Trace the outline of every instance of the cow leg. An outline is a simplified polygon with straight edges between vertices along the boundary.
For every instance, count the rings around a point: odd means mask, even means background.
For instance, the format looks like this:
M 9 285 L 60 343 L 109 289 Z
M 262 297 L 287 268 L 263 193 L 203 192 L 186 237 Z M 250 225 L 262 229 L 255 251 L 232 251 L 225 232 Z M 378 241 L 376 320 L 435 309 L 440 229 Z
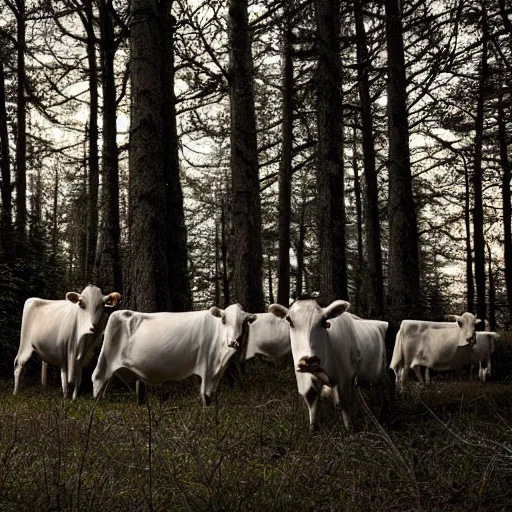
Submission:
M 67 371 L 63 369 L 61 369 L 61 384 L 62 386 L 64 400 L 68 398 L 68 388 Z
M 42 361 L 41 372 L 41 380 L 42 388 L 45 389 L 47 388 L 47 379 L 48 365 L 49 364 L 44 361 Z
M 13 395 L 17 395 L 19 388 L 20 380 L 24 366 L 30 358 L 32 354 L 32 350 L 28 351 L 19 351 L 14 363 L 14 388 Z
M 408 377 L 409 369 L 410 369 L 408 365 L 403 365 L 405 366 L 401 369 L 400 376 L 400 383 L 399 387 L 400 393 L 404 393 L 406 390 L 406 385 Z
M 77 399 L 78 394 L 81 383 L 82 373 L 82 368 L 80 368 L 82 367 L 76 368 L 75 378 L 73 395 L 72 398 L 73 401 Z
M 419 366 L 413 366 L 412 369 L 414 372 L 420 383 L 420 384 L 424 385 L 425 383 L 425 381 L 422 375 L 421 374 L 421 370 Z
M 311 387 L 304 396 L 304 399 L 308 408 L 309 412 L 310 426 L 309 424 L 310 431 L 314 431 L 317 427 L 316 420 L 318 410 L 319 398 L 319 394 L 315 388 Z
M 136 386 L 137 404 L 142 406 L 146 404 L 147 397 L 146 394 L 146 384 L 142 381 L 138 379 L 136 381 Z
M 430 384 L 430 378 L 429 369 L 427 366 L 425 369 L 425 383 L 428 387 Z

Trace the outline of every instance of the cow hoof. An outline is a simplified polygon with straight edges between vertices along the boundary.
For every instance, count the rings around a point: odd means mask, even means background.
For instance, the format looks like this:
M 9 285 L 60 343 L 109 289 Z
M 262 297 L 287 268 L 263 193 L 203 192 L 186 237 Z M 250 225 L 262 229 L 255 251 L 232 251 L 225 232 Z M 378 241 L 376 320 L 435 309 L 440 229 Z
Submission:
M 204 405 L 207 407 L 211 405 L 213 401 L 213 398 L 207 395 L 204 395 L 203 398 Z

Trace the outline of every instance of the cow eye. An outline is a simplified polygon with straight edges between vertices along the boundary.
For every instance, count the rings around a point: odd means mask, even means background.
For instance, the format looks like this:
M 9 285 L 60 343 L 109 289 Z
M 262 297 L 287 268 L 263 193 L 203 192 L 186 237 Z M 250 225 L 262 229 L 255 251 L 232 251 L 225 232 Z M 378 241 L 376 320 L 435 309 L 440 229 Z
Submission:
M 289 323 L 291 328 L 295 327 L 294 326 L 294 325 L 290 317 L 289 316 L 288 314 L 285 318 L 288 322 Z
M 226 324 L 226 320 L 225 315 L 222 315 L 221 319 L 223 324 Z
M 329 329 L 331 327 L 331 323 L 324 318 L 322 318 L 322 327 L 327 328 L 325 329 Z
M 82 299 L 79 299 L 78 303 L 81 308 L 84 309 L 85 307 L 85 305 Z

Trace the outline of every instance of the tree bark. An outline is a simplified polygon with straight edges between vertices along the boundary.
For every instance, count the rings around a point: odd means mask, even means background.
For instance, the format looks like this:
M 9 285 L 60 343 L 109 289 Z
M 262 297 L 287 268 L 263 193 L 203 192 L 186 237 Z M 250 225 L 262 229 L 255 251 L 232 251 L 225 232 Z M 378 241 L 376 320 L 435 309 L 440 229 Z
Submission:
M 482 158 L 482 154 L 484 130 L 484 101 L 486 82 L 488 76 L 487 49 L 488 42 L 487 41 L 488 33 L 485 6 L 482 7 L 482 46 L 481 67 L 477 100 L 475 128 L 475 148 L 473 182 L 474 204 L 473 214 L 474 236 L 476 297 L 477 301 L 477 316 L 483 321 L 486 317 L 486 287 L 485 264 L 485 246 L 483 226 L 483 200 L 482 183 L 483 179 Z
M 17 10 L 16 16 L 17 20 L 17 42 L 18 46 L 17 51 L 17 135 L 16 158 L 16 206 L 17 210 L 16 221 L 16 225 L 19 236 L 25 238 L 27 219 L 26 192 L 26 154 L 27 150 L 26 137 L 26 108 L 25 85 L 26 80 L 25 59 L 25 0 L 16 0 Z
M 94 274 L 98 232 L 98 202 L 99 180 L 98 135 L 98 74 L 96 58 L 96 38 L 94 30 L 93 2 L 85 1 L 85 11 L 87 22 L 85 26 L 87 34 L 87 52 L 89 71 L 89 98 L 90 104 L 89 129 L 88 184 L 87 229 L 86 262 L 84 280 L 84 284 L 93 282 Z
M 494 276 L 492 270 L 492 256 L 490 247 L 487 243 L 488 261 L 489 289 L 489 316 L 490 330 L 495 332 L 496 328 L 496 296 L 494 280 Z
M 418 232 L 416 214 L 412 188 L 412 178 L 410 164 L 408 115 L 406 105 L 406 83 L 402 20 L 397 0 L 385 0 L 386 22 L 386 37 L 388 61 L 388 76 L 387 87 L 388 103 L 387 107 L 389 146 L 388 166 L 389 170 L 389 201 L 388 205 L 389 231 L 388 298 L 390 322 L 396 326 L 405 318 L 422 316 L 419 308 L 420 286 Z
M 226 308 L 230 303 L 230 292 L 228 274 L 228 245 L 226 233 L 226 206 L 224 198 L 222 198 L 221 203 L 221 246 L 222 268 L 222 275 L 223 303 L 223 307 Z
M 103 137 L 102 160 L 103 179 L 102 194 L 102 207 L 103 211 L 96 263 L 97 284 L 105 291 L 122 291 L 122 274 L 120 252 L 119 185 L 118 151 L 117 142 L 116 90 L 114 68 L 115 47 L 114 30 L 111 11 L 112 7 L 111 0 L 99 0 L 99 7 L 101 40 L 100 44 L 102 72 L 103 108 Z
M 234 298 L 240 302 L 247 311 L 256 312 L 264 311 L 262 278 L 261 210 L 254 98 L 253 75 L 253 65 L 250 33 L 248 23 L 247 0 L 229 0 L 229 20 L 230 78 L 229 85 L 231 124 L 231 162 L 233 205 L 234 248 Z
M 357 145 L 357 131 L 356 127 L 357 121 L 356 115 L 354 120 L 353 141 L 353 146 L 352 165 L 354 176 L 354 189 L 356 212 L 357 249 L 357 262 L 354 274 L 355 288 L 355 300 L 354 309 L 360 313 L 367 310 L 365 306 L 363 310 L 362 303 L 363 299 L 362 294 L 363 270 L 364 266 L 363 245 L 362 205 L 361 202 L 361 190 L 359 172 Z
M 12 191 L 11 178 L 10 155 L 8 132 L 6 106 L 4 69 L 3 62 L 0 61 L 0 155 L 1 177 L 1 190 L 2 208 L 1 221 L 3 226 L 10 226 L 12 221 Z
M 171 14 L 173 0 L 162 0 L 160 4 L 160 10 L 163 50 L 162 79 L 163 85 L 164 113 L 164 149 L 167 156 L 164 160 L 168 199 L 167 234 L 168 243 L 167 247 L 168 281 L 172 310 L 178 312 L 192 309 L 191 293 L 187 267 L 188 263 L 187 236 L 184 214 L 183 196 L 180 178 L 180 169 L 176 114 L 174 84 L 174 33 L 176 21 Z
M 292 23 L 290 11 L 288 4 L 285 11 L 285 26 L 283 36 L 283 78 L 282 85 L 283 89 L 282 96 L 282 157 L 279 178 L 279 230 L 278 285 L 278 303 L 288 306 L 290 295 L 290 232 L 291 210 L 291 190 L 293 135 L 293 84 L 292 33 Z
M 472 312 L 474 311 L 474 293 L 475 295 L 474 286 L 473 263 L 473 257 L 471 241 L 471 219 L 470 190 L 469 173 L 466 161 L 464 161 L 465 191 L 465 208 L 464 212 L 466 235 L 466 268 L 467 290 L 467 311 Z
M 365 199 L 366 271 L 366 292 L 367 313 L 370 318 L 382 318 L 384 310 L 384 300 L 381 245 L 378 197 L 378 187 L 375 156 L 373 125 L 369 79 L 369 59 L 366 35 L 362 10 L 362 0 L 354 0 L 354 8 L 357 43 L 358 76 L 359 92 L 361 107 L 364 173 L 366 185 L 365 192 Z
M 306 232 L 305 219 L 305 213 L 306 207 L 305 198 L 303 198 L 303 202 L 300 213 L 299 224 L 299 233 L 297 245 L 296 249 L 297 259 L 296 289 L 296 298 L 303 295 L 304 266 L 304 249 Z M 286 306 L 288 304 L 283 304 Z
M 506 121 L 503 103 L 503 93 L 501 92 L 499 97 L 498 106 L 498 131 L 500 151 L 500 161 L 502 168 L 502 191 L 503 215 L 504 237 L 504 271 L 506 288 L 508 311 L 508 322 L 512 326 L 512 235 L 511 220 L 512 216 L 511 197 L 510 183 L 511 179 L 511 168 L 508 153 L 508 143 L 506 127 L 505 123 Z M 500 84 L 500 88 L 503 88 L 503 84 Z
M 315 0 L 318 52 L 317 105 L 318 145 L 317 178 L 317 215 L 320 256 L 320 298 L 325 303 L 329 303 L 336 299 L 348 299 L 347 278 L 345 250 L 344 169 L 343 165 L 342 86 L 341 64 L 339 53 L 339 44 L 340 20 L 338 0 Z
M 130 222 L 131 230 L 130 251 L 129 294 L 127 301 L 129 308 L 144 312 L 170 311 L 171 305 L 168 283 L 167 244 L 167 180 L 164 163 L 164 130 L 163 107 L 161 39 L 159 27 L 159 16 L 156 0 L 132 0 L 130 41 L 131 45 L 131 98 L 130 161 Z

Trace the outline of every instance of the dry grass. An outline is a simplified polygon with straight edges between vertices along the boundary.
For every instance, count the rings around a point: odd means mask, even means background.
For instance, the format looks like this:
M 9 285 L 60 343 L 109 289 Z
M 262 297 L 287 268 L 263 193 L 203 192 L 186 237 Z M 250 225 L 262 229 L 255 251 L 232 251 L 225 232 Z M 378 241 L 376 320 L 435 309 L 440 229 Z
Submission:
M 320 432 L 309 434 L 306 408 L 296 391 L 292 369 L 286 366 L 270 366 L 260 362 L 250 366 L 243 382 L 235 388 L 221 387 L 217 406 L 203 411 L 195 381 L 150 390 L 149 409 L 135 406 L 135 395 L 110 388 L 104 400 L 95 405 L 88 393 L 74 403 L 63 404 L 57 387 L 43 394 L 38 385 L 26 386 L 17 398 L 11 396 L 12 382 L 0 383 L 0 510 L 99 510 L 106 511 L 159 510 L 387 510 L 512 510 L 512 394 L 509 386 L 492 382 L 484 386 L 474 381 L 436 382 L 430 389 L 414 390 L 409 399 L 393 402 L 388 422 L 379 425 L 374 416 L 379 401 L 369 389 L 358 395 L 354 432 L 346 435 L 338 412 L 325 403 Z

